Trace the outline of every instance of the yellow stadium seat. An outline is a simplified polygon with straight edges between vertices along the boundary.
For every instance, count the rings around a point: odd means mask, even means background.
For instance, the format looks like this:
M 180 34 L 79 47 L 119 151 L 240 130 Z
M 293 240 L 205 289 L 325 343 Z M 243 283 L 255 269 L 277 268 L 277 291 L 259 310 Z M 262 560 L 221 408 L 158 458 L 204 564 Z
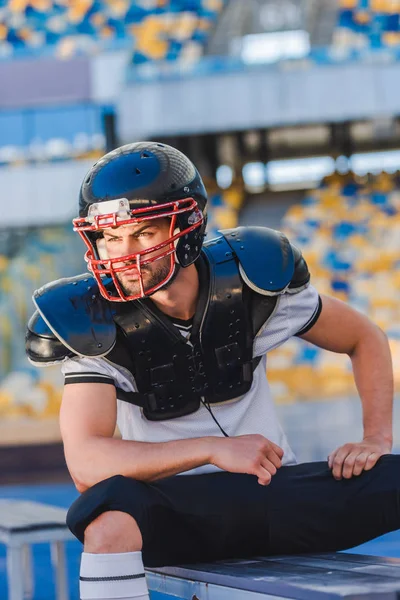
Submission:
M 197 27 L 197 16 L 193 13 L 188 12 L 184 13 L 180 13 L 177 18 L 173 19 L 170 24 L 169 31 L 170 37 L 180 41 L 184 41 L 190 38 L 193 34 Z
M 24 12 L 30 3 L 30 0 L 9 0 L 8 5 L 8 7 L 11 13 L 20 13 Z
M 382 36 L 383 41 L 385 45 L 390 46 L 396 46 L 400 45 L 400 32 L 384 32 Z
M 202 4 L 205 9 L 217 12 L 221 11 L 223 7 L 223 0 L 203 0 Z
M 6 39 L 8 31 L 8 27 L 3 23 L 0 23 L 0 41 L 4 41 Z
M 358 0 L 339 0 L 339 7 L 342 9 L 354 9 L 356 8 L 358 4 Z
M 18 31 L 19 37 L 27 43 L 32 39 L 33 35 L 33 34 L 32 30 L 26 27 L 22 28 Z
M 74 24 L 77 24 L 82 22 L 89 9 L 93 5 L 93 0 L 71 0 L 69 3 L 68 17 L 67 17 L 70 22 Z
M 115 32 L 113 28 L 111 26 L 107 25 L 106 25 L 102 27 L 100 31 L 100 36 L 105 39 L 113 37 Z
M 106 17 L 104 13 L 102 12 L 96 12 L 90 16 L 90 21 L 93 26 L 99 29 L 104 26 L 104 25 L 106 21 Z
M 209 19 L 203 18 L 197 20 L 197 25 L 196 29 L 199 31 L 206 31 L 210 30 L 213 25 L 213 21 Z
M 241 208 L 243 202 L 244 196 L 244 192 L 242 186 L 236 185 L 232 185 L 231 187 L 223 191 L 223 199 L 226 204 L 233 209 L 237 211 Z
M 354 18 L 356 22 L 363 25 L 369 23 L 371 19 L 371 13 L 367 11 L 359 11 L 355 14 Z
M 7 257 L 3 255 L 0 254 L 0 275 L 2 275 L 5 271 L 7 268 L 9 264 L 9 261 Z
M 51 0 L 30 0 L 30 4 L 38 11 L 45 12 L 43 13 L 48 12 L 52 9 L 53 5 L 53 1 Z
M 382 172 L 376 176 L 372 185 L 372 189 L 385 193 L 391 192 L 394 188 L 394 183 L 393 179 L 390 174 L 386 172 Z
M 219 208 L 214 209 L 214 218 L 216 225 L 218 229 L 227 229 L 236 227 L 238 224 L 238 217 L 237 212 L 227 207 Z
M 168 48 L 167 34 L 168 24 L 165 19 L 155 15 L 152 15 L 147 18 L 141 23 L 132 27 L 132 31 L 136 39 L 135 42 L 135 50 L 154 60 L 160 60 L 165 58 Z
M 109 0 L 107 3 L 109 7 L 110 13 L 113 17 L 119 18 L 123 18 L 126 14 L 129 8 L 130 3 L 129 0 Z

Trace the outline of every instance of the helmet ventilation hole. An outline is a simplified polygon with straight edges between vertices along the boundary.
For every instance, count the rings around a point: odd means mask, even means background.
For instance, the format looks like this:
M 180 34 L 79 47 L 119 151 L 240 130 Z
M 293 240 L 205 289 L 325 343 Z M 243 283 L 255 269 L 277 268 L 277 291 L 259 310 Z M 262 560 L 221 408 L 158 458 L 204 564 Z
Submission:
M 141 155 L 141 158 L 150 158 L 150 156 L 147 152 L 143 152 Z
M 137 175 L 140 175 L 141 173 L 140 169 L 136 168 L 135 171 Z

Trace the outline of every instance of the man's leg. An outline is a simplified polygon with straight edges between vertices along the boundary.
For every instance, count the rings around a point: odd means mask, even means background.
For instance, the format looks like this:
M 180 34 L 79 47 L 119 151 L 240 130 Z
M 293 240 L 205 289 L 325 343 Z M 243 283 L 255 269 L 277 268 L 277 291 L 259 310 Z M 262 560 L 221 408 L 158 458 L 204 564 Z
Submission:
M 148 484 L 120 476 L 115 476 L 90 488 L 71 506 L 67 521 L 72 532 L 83 542 L 90 525 L 100 516 L 117 511 L 127 514 L 133 527 L 126 527 L 126 521 L 117 523 L 124 530 L 117 535 L 125 540 L 117 543 L 112 520 L 107 521 L 107 536 L 100 535 L 102 520 L 98 521 L 99 529 L 93 528 L 92 545 L 85 548 L 101 547 L 104 553 L 113 548 L 117 554 L 140 551 L 140 532 L 143 542 L 143 561 L 146 566 L 161 566 L 264 555 L 335 551 L 346 549 L 393 530 L 400 528 L 400 456 L 391 455 L 382 457 L 373 469 L 349 480 L 335 481 L 325 461 L 280 468 L 269 486 L 260 486 L 255 476 L 220 472 L 195 476 L 177 476 Z
M 100 599 L 105 600 L 117 598 L 129 600 L 149 600 L 141 552 L 142 544 L 142 539 L 140 531 L 134 519 L 128 514 L 117 511 L 103 513 L 93 521 L 85 530 L 84 543 L 84 550 L 81 561 L 80 582 L 80 600 Z
M 290 467 L 282 467 L 274 477 L 270 486 L 268 502 L 269 508 L 269 543 L 268 554 L 286 554 L 326 552 L 348 549 L 391 531 L 400 529 L 400 455 L 385 455 L 378 462 L 374 468 L 350 479 L 335 480 L 326 462 L 302 464 Z
M 73 533 L 81 542 L 85 542 L 85 550 L 93 546 L 88 546 L 91 526 L 101 516 L 117 511 L 128 514 L 137 526 L 143 541 L 143 562 L 147 567 L 210 561 L 243 555 L 247 556 L 265 551 L 265 543 L 268 531 L 267 504 L 265 500 L 267 489 L 259 485 L 255 476 L 218 472 L 204 475 L 186 476 L 176 476 L 149 484 L 120 476 L 116 476 L 95 485 L 77 499 L 68 512 L 67 523 Z M 135 550 L 139 548 L 137 531 L 127 530 L 121 532 L 121 536 L 130 539 L 119 546 L 113 532 L 109 534 L 113 541 L 111 545 L 107 538 L 101 540 L 101 549 Z M 133 546 L 129 545 L 132 534 L 136 541 Z M 96 535 L 102 530 L 96 529 Z

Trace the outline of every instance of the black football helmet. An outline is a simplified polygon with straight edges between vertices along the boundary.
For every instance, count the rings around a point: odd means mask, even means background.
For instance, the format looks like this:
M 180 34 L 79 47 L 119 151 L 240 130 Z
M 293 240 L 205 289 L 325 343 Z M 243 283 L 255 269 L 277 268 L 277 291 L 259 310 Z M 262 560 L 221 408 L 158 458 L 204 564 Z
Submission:
M 87 246 L 86 261 L 98 284 L 102 295 L 111 301 L 128 301 L 150 295 L 165 285 L 174 275 L 177 263 L 184 268 L 195 262 L 201 251 L 206 225 L 207 194 L 201 177 L 194 165 L 185 155 L 173 147 L 158 142 L 139 142 L 120 147 L 105 155 L 90 169 L 81 186 L 79 202 L 79 217 L 73 220 L 74 230 L 78 232 Z M 169 237 L 160 245 L 115 259 L 110 259 L 98 243 L 102 229 L 156 219 L 167 216 L 171 220 Z M 149 290 L 144 290 L 141 267 L 165 256 L 170 256 L 170 268 L 168 277 Z M 131 269 L 134 263 L 139 277 L 141 294 L 130 296 L 125 294 L 117 278 L 117 272 Z M 114 284 L 111 291 L 105 280 L 111 277 Z M 161 249 L 162 253 L 150 258 L 148 254 Z M 122 261 L 128 263 L 120 267 Z

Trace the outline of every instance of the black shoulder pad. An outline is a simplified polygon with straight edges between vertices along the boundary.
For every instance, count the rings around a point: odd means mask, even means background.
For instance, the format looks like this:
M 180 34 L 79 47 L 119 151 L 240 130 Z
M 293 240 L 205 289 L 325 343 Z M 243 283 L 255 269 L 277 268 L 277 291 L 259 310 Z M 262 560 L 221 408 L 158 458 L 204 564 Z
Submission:
M 43 363 L 50 364 L 60 362 L 66 358 L 75 356 L 73 352 L 66 348 L 53 333 L 40 315 L 37 310 L 31 318 L 28 324 L 25 340 L 25 347 L 28 358 L 35 363 Z
M 89 357 L 106 355 L 114 346 L 116 338 L 116 331 L 111 308 L 111 303 L 101 297 L 97 284 L 93 277 L 88 274 L 84 274 L 71 278 L 61 279 L 48 284 L 36 291 L 33 296 L 33 300 L 41 317 L 50 330 L 63 345 L 75 354 Z
M 277 295 L 282 293 L 290 286 L 295 270 L 295 259 L 292 247 L 285 235 L 281 232 L 264 227 L 250 226 L 220 231 L 239 261 L 239 267 L 241 275 L 247 285 L 256 292 L 266 295 Z
M 310 279 L 310 275 L 307 264 L 301 252 L 297 247 L 292 244 L 291 246 L 294 254 L 295 260 L 295 270 L 289 288 L 292 291 L 299 291 L 305 287 L 309 283 Z

